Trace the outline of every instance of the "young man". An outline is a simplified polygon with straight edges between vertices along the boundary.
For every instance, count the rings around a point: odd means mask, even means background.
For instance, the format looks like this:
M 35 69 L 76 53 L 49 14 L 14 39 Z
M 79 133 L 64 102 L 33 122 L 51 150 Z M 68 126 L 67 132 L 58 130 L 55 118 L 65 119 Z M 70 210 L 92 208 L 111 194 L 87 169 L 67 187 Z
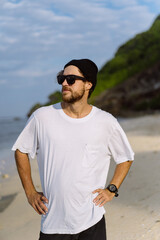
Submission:
M 15 150 L 15 157 L 18 170 L 28 201 L 38 214 L 42 214 L 41 225 L 40 240 L 72 240 L 76 239 L 81 240 L 106 240 L 106 233 L 104 213 L 105 213 L 104 204 L 118 196 L 118 189 L 126 176 L 132 163 L 134 154 L 124 132 L 117 121 L 112 115 L 93 106 L 88 104 L 88 98 L 96 86 L 98 67 L 89 59 L 71 60 L 65 65 L 63 70 L 57 76 L 58 83 L 62 85 L 62 102 L 49 106 L 40 108 L 33 113 L 24 129 L 11 150 Z M 37 192 L 32 181 L 30 165 L 28 155 L 33 158 L 37 155 L 40 176 L 43 193 Z M 108 187 L 105 187 L 111 155 L 117 164 L 114 175 Z

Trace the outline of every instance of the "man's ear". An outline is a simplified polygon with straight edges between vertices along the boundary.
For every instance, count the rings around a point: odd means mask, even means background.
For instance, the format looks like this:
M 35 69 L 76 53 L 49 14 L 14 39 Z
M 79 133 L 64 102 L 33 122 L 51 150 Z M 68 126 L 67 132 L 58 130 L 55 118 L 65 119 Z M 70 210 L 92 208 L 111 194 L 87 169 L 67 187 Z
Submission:
M 92 86 L 92 83 L 87 81 L 86 84 L 86 90 L 90 90 Z

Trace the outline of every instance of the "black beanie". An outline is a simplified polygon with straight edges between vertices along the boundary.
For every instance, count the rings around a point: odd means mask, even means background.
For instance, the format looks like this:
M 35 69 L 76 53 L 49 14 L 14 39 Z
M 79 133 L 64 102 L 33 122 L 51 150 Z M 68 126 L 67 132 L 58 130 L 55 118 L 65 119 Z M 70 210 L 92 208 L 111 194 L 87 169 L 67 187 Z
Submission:
M 93 91 L 95 87 L 97 82 L 97 78 L 98 68 L 94 62 L 88 59 L 77 59 L 79 60 L 74 59 L 67 63 L 64 67 L 64 69 L 68 66 L 72 65 L 78 67 L 87 81 L 91 82 L 92 84 L 91 92 L 93 92 Z

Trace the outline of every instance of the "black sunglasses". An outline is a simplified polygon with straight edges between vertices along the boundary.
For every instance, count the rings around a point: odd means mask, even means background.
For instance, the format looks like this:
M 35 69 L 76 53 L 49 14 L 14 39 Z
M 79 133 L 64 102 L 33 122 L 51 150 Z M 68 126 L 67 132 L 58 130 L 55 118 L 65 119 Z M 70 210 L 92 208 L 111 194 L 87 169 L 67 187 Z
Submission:
M 65 78 L 68 84 L 69 85 L 70 85 L 74 84 L 76 80 L 80 80 L 85 81 L 87 80 L 83 77 L 75 75 L 63 75 L 61 74 L 57 76 L 57 81 L 60 85 L 64 82 Z

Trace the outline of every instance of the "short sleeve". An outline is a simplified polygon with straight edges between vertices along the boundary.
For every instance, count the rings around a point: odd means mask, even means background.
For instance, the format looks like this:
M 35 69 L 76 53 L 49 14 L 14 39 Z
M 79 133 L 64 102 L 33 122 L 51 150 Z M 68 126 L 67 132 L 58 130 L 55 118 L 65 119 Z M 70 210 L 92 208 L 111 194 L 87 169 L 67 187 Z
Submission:
M 13 151 L 19 150 L 23 153 L 28 153 L 32 159 L 33 158 L 34 158 L 36 154 L 38 146 L 37 126 L 36 121 L 36 120 L 33 114 L 32 114 L 30 118 L 29 118 L 25 127 L 17 139 L 12 148 Z
M 117 120 L 116 120 L 113 132 L 112 133 L 109 143 L 109 149 L 112 156 L 114 160 L 117 164 L 119 164 L 126 161 L 133 160 L 134 160 L 134 153 L 130 145 L 126 135 L 120 125 Z

